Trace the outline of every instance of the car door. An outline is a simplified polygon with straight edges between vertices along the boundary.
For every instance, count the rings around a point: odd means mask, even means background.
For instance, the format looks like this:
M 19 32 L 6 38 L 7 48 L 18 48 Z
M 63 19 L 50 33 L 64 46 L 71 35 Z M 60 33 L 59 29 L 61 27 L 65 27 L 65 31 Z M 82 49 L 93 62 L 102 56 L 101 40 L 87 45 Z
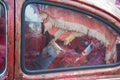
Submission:
M 13 0 L 9 1 L 11 0 L 0 0 L 0 80 L 7 80 L 5 79 L 13 80 L 14 78 L 14 2 Z
M 104 7 L 110 7 L 102 1 L 95 2 L 95 1 L 90 2 L 90 0 L 80 1 L 75 1 L 67 0 L 69 1 L 51 0 L 26 0 L 28 1 L 23 0 L 19 1 L 20 0 L 16 0 L 15 3 L 15 12 L 16 10 L 15 17 L 16 21 L 15 26 L 15 79 L 19 80 L 29 80 L 27 79 L 33 80 L 37 79 L 37 80 L 58 79 L 73 80 L 94 79 L 117 78 L 119 78 L 120 73 L 120 69 L 119 62 L 120 61 L 119 54 L 120 45 L 119 41 L 120 35 L 120 16 L 118 15 L 120 11 L 114 6 L 116 13 L 111 9 L 107 9 Z M 100 6 L 99 2 L 105 4 L 105 6 Z

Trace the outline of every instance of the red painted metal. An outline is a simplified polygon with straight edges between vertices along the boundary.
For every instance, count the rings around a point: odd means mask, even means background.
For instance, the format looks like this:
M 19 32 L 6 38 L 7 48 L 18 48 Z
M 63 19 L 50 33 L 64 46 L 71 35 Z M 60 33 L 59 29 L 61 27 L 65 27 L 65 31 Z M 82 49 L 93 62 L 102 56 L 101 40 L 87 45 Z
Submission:
M 28 75 L 23 72 L 22 71 L 20 68 L 19 63 L 20 65 L 20 59 L 19 59 L 16 65 L 19 69 L 16 71 L 16 75 L 17 73 L 20 77 L 21 74 L 22 77 L 21 78 L 25 80 L 29 79 L 33 80 L 35 79 L 40 80 L 55 79 L 61 80 L 59 79 L 71 80 L 75 79 L 77 80 L 90 79 L 94 80 L 92 79 L 103 78 L 111 78 L 115 77 L 117 78 L 118 76 L 118 79 L 120 74 L 119 70 L 120 72 L 120 67 L 118 66 L 110 68 L 94 69 L 84 70 L 70 71 L 62 72 L 50 73 L 42 74 L 32 75 Z M 93 13 L 103 17 L 105 18 L 112 23 L 119 27 L 120 27 L 120 23 L 119 22 L 120 18 L 117 17 L 110 13 L 99 8 L 99 9 L 93 6 L 88 5 L 89 3 L 88 4 L 83 4 L 83 2 L 80 1 L 79 2 L 73 1 L 69 0 L 71 1 L 59 0 L 50 0 L 48 1 L 64 4 L 74 6 L 85 10 Z M 19 12 L 17 14 L 16 20 L 17 18 L 17 24 L 19 25 L 15 25 L 20 29 L 18 30 L 17 30 L 19 34 L 16 36 L 20 37 L 20 32 L 21 24 L 19 24 L 21 20 L 21 17 L 18 17 L 22 14 Z M 25 1 L 21 2 L 23 1 L 16 3 L 17 4 L 16 7 L 17 7 L 16 9 L 20 11 L 21 11 L 21 8 L 24 2 Z M 16 58 L 19 54 L 20 56 L 20 46 L 17 47 L 19 48 L 16 48 L 18 52 Z M 20 42 L 19 38 L 17 41 L 18 42 Z M 19 45 L 20 45 L 20 43 L 16 43 Z M 84 2 L 85 3 L 87 2 Z
M 26 79 L 24 80 L 31 79 L 31 80 L 38 79 L 36 80 L 40 79 L 38 80 L 54 79 L 62 79 L 64 78 L 65 80 L 76 79 L 87 79 L 92 78 L 90 79 L 102 78 L 106 78 L 119 77 L 120 74 L 118 74 L 120 73 L 115 71 L 119 71 L 119 67 L 120 66 L 111 68 L 99 69 L 83 70 L 72 71 L 62 72 L 52 73 L 48 74 L 48 73 L 45 74 L 31 75 L 24 74 L 20 68 L 20 60 L 18 57 L 18 62 L 16 64 L 17 69 L 16 70 L 16 75 L 18 75 L 19 76 L 18 79 L 20 76 L 21 74 L 21 78 Z M 101 11 L 99 10 L 101 9 L 97 9 L 93 6 L 90 6 L 86 4 L 81 3 L 83 2 L 70 1 L 66 1 L 54 0 L 49 0 L 52 2 L 62 3 L 63 4 L 70 5 L 86 10 L 91 12 L 95 14 L 97 14 L 105 18 L 111 22 L 114 23 L 118 23 L 116 24 L 119 28 L 120 27 L 119 24 L 119 18 L 111 16 L 112 14 L 111 15 L 107 13 L 104 11 L 105 12 Z M 20 34 L 21 34 L 20 31 L 21 26 L 20 21 L 21 21 L 21 17 L 18 16 L 21 16 L 21 12 L 17 12 L 16 21 L 17 21 L 16 24 L 17 28 L 16 32 L 17 30 L 16 34 L 19 33 L 16 37 L 19 37 L 19 38 L 15 41 L 20 42 Z M 20 2 L 16 2 L 16 8 L 17 6 L 16 10 L 21 11 L 21 8 L 24 2 L 24 0 Z M 16 49 L 16 57 L 20 55 L 20 43 L 15 44 L 19 47 L 17 48 Z
M 106 68 L 96 69 L 95 69 L 77 70 L 61 72 L 50 73 L 29 75 L 24 73 L 21 68 L 20 64 L 20 60 L 21 40 L 21 23 L 22 19 L 21 18 L 22 12 L 22 8 L 25 1 L 26 0 L 5 0 L 5 1 L 8 5 L 8 11 L 7 17 L 8 15 L 7 21 L 8 21 L 7 25 L 8 31 L 8 46 L 7 59 L 8 57 L 7 64 L 7 69 L 5 73 L 3 78 L 7 78 L 9 80 L 15 80 L 13 79 L 20 80 L 63 80 L 61 79 L 68 80 L 85 80 L 89 79 L 92 80 L 97 79 L 114 78 L 120 78 L 120 66 Z M 76 7 L 98 15 L 99 16 L 103 17 L 115 25 L 120 28 L 120 17 L 118 17 L 115 15 L 107 11 L 102 8 L 96 6 L 88 2 L 79 0 L 78 1 L 70 0 L 49 0 L 47 1 L 59 3 Z M 74 58 L 75 57 L 71 55 L 70 57 Z M 64 62 L 68 60 L 64 59 L 63 58 Z M 37 38 L 39 37 L 35 37 L 35 39 Z M 108 38 L 111 39 L 111 37 Z M 29 48 L 30 47 L 26 48 L 29 49 Z M 53 64 L 52 67 L 54 66 Z M 31 48 L 33 48 L 32 46 Z M 76 63 L 75 65 L 77 65 Z M 1 77 L 0 79 L 2 79 Z M 31 60 L 32 62 L 32 59 Z
M 6 27 L 7 25 L 6 29 L 7 27 L 7 49 L 6 56 L 4 56 L 8 59 L 7 60 L 6 70 L 2 77 L 0 77 L 0 80 L 7 80 L 5 79 L 9 80 L 13 80 L 14 78 L 14 71 L 15 73 L 14 68 L 14 0 L 10 1 L 11 0 L 4 0 L 4 2 L 3 2 L 6 8 L 5 7 L 6 14 L 4 15 L 7 15 L 6 18 L 5 24 L 7 24 Z M 5 39 L 4 40 L 5 42 Z

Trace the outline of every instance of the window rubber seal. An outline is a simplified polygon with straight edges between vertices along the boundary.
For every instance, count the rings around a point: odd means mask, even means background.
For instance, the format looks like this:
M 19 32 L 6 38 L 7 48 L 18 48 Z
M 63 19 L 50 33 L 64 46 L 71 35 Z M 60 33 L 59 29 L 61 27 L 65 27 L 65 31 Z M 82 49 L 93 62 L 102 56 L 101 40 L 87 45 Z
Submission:
M 25 62 L 24 55 L 24 39 L 25 41 L 24 37 L 24 33 L 25 35 L 24 30 L 26 29 L 24 29 L 25 13 L 25 9 L 28 4 L 35 4 L 48 5 L 58 7 L 67 9 L 78 12 L 88 15 L 104 23 L 114 30 L 115 31 L 120 35 L 120 29 L 116 26 L 105 19 L 104 18 L 92 13 L 78 8 L 71 6 L 63 4 L 56 3 L 54 2 L 50 2 L 46 0 L 27 0 L 23 5 L 22 9 L 21 20 L 21 47 L 20 51 L 21 49 L 21 53 L 20 56 L 21 54 L 20 60 L 21 58 L 20 63 L 20 65 L 23 72 L 30 75 L 37 74 L 43 74 L 47 73 L 60 72 L 70 71 L 77 70 L 85 70 L 92 69 L 90 70 L 95 69 L 110 68 L 117 66 L 119 66 L 120 64 L 120 62 L 118 62 L 114 64 L 107 64 L 92 66 L 75 67 L 73 68 L 63 68 L 55 69 L 39 70 L 30 70 L 26 69 L 26 68 L 23 62 Z

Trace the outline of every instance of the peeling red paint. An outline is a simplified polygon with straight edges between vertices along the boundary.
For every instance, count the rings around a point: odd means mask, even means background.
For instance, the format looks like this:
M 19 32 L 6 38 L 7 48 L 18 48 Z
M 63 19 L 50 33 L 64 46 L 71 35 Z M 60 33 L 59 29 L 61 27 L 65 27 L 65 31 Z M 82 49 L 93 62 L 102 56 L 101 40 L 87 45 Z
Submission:
M 5 56 L 7 59 L 7 63 L 5 73 L 4 72 L 1 78 L 0 76 L 0 80 L 7 80 L 5 79 L 9 80 L 13 80 L 14 78 L 14 71 L 15 73 L 14 68 L 14 1 L 12 0 L 13 1 L 7 0 L 5 0 L 5 3 L 3 1 L 4 5 L 6 3 L 5 8 L 6 6 L 5 10 L 6 12 L 5 16 L 6 14 L 6 22 L 5 22 L 7 30 L 7 36 L 8 34 L 7 39 L 7 49 L 6 56 Z
M 64 80 L 84 80 L 88 79 L 92 80 L 96 79 L 113 78 L 120 78 L 120 66 L 115 66 L 115 67 L 95 69 L 77 70 L 69 71 L 59 72 L 40 74 L 29 75 L 24 73 L 21 68 L 20 64 L 21 50 L 21 21 L 22 21 L 21 17 L 22 13 L 22 9 L 23 5 L 26 0 L 5 0 L 5 1 L 8 5 L 7 18 L 8 24 L 7 22 L 8 34 L 8 46 L 7 59 L 8 57 L 7 64 L 7 69 L 4 75 L 0 80 L 6 79 L 7 77 L 7 80 L 15 80 L 13 79 L 20 80 Z M 76 1 L 72 0 L 49 0 L 47 1 L 59 3 L 76 7 L 98 15 L 104 18 L 115 25 L 120 29 L 120 18 L 113 14 L 108 12 L 105 10 L 101 8 L 91 4 L 88 2 L 81 0 Z M 65 17 L 66 21 L 68 21 L 72 22 L 72 19 L 66 17 L 68 14 L 63 13 L 59 13 L 59 15 L 65 15 Z M 110 39 L 112 44 L 108 49 L 109 50 L 115 42 L 112 37 L 114 36 L 109 36 L 108 39 Z M 47 12 L 52 15 L 53 13 L 54 15 L 54 17 L 59 18 L 59 16 L 57 16 L 54 14 L 55 12 L 56 11 L 52 12 L 48 10 Z M 80 22 L 92 28 L 94 27 L 90 24 L 87 24 L 83 22 Z M 117 1 L 117 5 L 119 9 L 119 4 Z M 94 25 L 99 27 L 100 24 L 96 24 L 98 25 Z M 112 34 L 110 33 L 112 32 L 108 32 L 108 35 Z M 101 30 L 104 29 L 106 28 L 101 28 Z M 111 63 L 112 61 L 114 59 L 111 59 Z M 101 33 L 103 33 L 104 34 L 102 30 Z M 15 2 L 15 6 L 14 4 Z M 86 21 L 85 19 L 84 21 Z M 14 13 L 15 12 L 17 13 Z M 94 20 L 93 21 L 94 23 Z
M 113 75 L 116 73 L 117 75 L 119 75 L 120 74 L 119 71 L 120 67 L 116 68 L 117 67 L 111 68 L 99 69 L 83 70 L 72 71 L 60 72 L 51 73 L 47 74 L 49 73 L 44 74 L 30 75 L 24 74 L 24 72 L 22 72 L 19 65 L 20 63 L 20 59 L 19 59 L 16 65 L 17 66 L 19 67 L 17 71 L 16 70 L 16 74 L 21 73 L 21 71 L 23 75 L 23 79 L 25 80 L 29 79 L 34 80 L 34 79 L 39 80 L 47 80 L 49 79 L 54 80 L 52 79 L 57 80 L 62 80 L 60 79 L 69 80 L 74 80 L 72 79 L 76 80 L 91 79 L 104 78 L 111 77 L 108 75 Z M 85 4 L 73 1 L 72 1 L 56 0 L 50 0 L 48 1 L 60 3 L 68 5 L 70 5 L 86 10 L 103 17 L 110 21 L 110 22 L 115 23 L 116 23 L 116 26 L 120 27 L 119 24 L 118 18 L 115 18 L 105 12 L 99 10 L 95 8 L 93 7 L 95 6 L 90 6 Z M 21 17 L 18 17 L 21 15 L 20 10 L 21 12 L 21 8 L 24 2 L 24 0 L 15 4 L 17 4 L 16 8 L 17 7 L 16 9 L 20 11 L 18 13 L 17 11 L 17 16 L 16 16 L 17 21 L 16 25 L 18 28 L 17 32 L 20 33 L 21 23 L 20 25 Z M 19 55 L 20 55 L 20 48 L 16 48 L 17 53 L 18 52 L 16 56 L 17 57 Z M 19 36 L 20 36 L 20 34 L 16 35 Z M 117 73 L 116 72 L 117 69 L 118 72 Z M 104 77 L 102 76 L 103 74 L 104 76 Z

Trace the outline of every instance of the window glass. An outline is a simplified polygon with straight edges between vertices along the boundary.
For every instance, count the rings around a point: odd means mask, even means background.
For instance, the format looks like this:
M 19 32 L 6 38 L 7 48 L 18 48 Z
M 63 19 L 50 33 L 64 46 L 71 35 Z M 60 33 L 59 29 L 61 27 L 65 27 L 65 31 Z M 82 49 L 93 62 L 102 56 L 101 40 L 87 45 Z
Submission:
M 24 46 L 23 52 L 24 56 L 24 63 L 25 67 L 29 70 L 44 70 L 60 68 L 68 68 L 88 66 L 101 65 L 117 63 L 120 59 L 117 55 L 120 54 L 118 50 L 120 49 L 119 43 L 120 39 L 119 40 L 120 36 L 112 29 L 109 26 L 97 19 L 88 15 L 75 11 L 64 8 L 54 6 L 39 4 L 30 4 L 26 6 L 25 11 L 24 26 L 22 26 L 24 31 L 23 45 L 21 46 Z
M 6 29 L 5 24 L 5 10 L 2 4 L 0 2 L 0 73 L 3 72 L 3 71 L 5 67 L 5 61 L 6 49 L 5 50 L 6 46 L 6 36 L 5 31 L 6 31 L 5 27 Z

